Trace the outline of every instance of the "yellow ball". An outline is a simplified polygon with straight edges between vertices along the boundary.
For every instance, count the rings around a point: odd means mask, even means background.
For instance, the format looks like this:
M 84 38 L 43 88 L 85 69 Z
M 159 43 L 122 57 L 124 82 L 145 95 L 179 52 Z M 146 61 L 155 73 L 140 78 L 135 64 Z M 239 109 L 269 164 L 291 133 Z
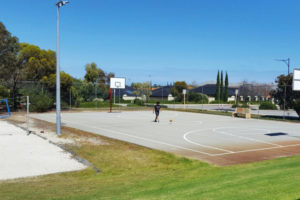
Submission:
M 168 121 L 172 122 L 174 120 L 171 119 Z

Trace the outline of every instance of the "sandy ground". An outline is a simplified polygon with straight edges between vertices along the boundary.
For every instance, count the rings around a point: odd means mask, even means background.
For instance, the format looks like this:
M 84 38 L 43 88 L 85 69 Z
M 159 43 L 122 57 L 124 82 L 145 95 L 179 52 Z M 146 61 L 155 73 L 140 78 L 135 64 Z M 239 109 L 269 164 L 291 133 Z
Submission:
M 49 174 L 61 172 L 74 171 L 84 169 L 86 166 L 74 159 L 70 153 L 66 152 L 57 146 L 50 143 L 49 144 L 49 140 L 39 137 L 33 134 L 27 135 L 26 131 L 18 127 L 3 120 L 0 120 L 0 156 L 1 160 L 0 165 L 0 180 L 4 180 L 11 179 L 27 177 Z

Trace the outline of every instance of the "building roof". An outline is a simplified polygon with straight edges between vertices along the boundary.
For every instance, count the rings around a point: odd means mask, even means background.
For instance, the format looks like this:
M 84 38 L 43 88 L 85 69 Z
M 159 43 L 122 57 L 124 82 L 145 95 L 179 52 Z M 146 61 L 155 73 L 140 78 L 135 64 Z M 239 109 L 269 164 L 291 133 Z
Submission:
M 209 96 L 215 96 L 216 92 L 216 84 L 205 84 L 207 85 L 203 85 L 199 87 L 195 88 L 189 91 L 193 92 L 200 93 L 201 93 L 205 94 Z M 235 90 L 239 88 L 237 87 L 233 87 L 229 86 L 228 89 L 228 96 L 234 96 L 235 94 Z
M 120 93 L 120 96 L 122 96 L 126 94 L 128 96 L 136 96 L 132 93 L 136 90 L 132 87 L 130 86 L 125 86 L 125 89 L 120 89 L 120 92 L 117 88 L 115 91 L 116 91 L 116 94 L 114 95 L 119 96 Z
M 171 94 L 171 88 L 174 86 L 165 86 L 158 88 L 152 91 L 152 95 L 149 97 L 168 97 L 169 94 Z

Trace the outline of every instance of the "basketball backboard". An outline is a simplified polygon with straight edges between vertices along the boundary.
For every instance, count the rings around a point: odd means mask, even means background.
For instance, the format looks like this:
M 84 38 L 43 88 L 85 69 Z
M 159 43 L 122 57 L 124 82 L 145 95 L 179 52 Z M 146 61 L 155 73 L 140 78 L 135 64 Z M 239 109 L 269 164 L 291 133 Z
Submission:
M 293 90 L 296 91 L 300 91 L 300 69 L 294 69 L 293 78 Z
M 113 89 L 125 89 L 126 81 L 126 79 L 124 78 L 111 78 L 110 81 L 110 88 Z

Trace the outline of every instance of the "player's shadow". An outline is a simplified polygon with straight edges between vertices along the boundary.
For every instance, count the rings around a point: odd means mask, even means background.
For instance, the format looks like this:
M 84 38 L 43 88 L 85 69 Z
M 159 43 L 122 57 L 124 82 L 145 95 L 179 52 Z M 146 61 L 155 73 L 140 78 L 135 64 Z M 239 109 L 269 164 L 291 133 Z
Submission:
M 286 136 L 296 138 L 300 138 L 299 136 L 296 136 L 290 135 L 287 133 L 280 132 L 277 132 L 273 133 L 269 133 L 265 134 L 265 135 L 273 137 L 276 136 Z M 298 200 L 300 200 L 299 198 Z
M 287 133 L 277 132 L 275 133 L 268 133 L 264 135 L 271 136 L 280 136 L 289 135 Z

